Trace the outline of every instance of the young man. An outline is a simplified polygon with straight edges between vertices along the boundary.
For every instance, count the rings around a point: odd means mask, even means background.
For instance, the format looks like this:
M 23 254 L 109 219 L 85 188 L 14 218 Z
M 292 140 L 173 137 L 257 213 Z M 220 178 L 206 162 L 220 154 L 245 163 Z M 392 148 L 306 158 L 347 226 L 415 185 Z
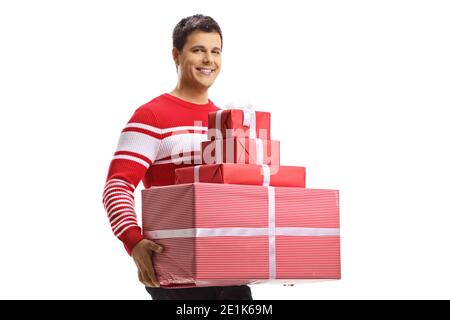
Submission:
M 221 69 L 222 34 L 219 25 L 209 16 L 195 15 L 181 20 L 176 26 L 173 32 L 173 48 L 172 53 L 178 75 L 178 83 L 173 91 L 161 95 L 140 107 L 136 110 L 121 134 L 117 149 L 111 162 L 104 191 L 103 201 L 113 232 L 124 244 L 127 251 L 133 258 L 137 266 L 139 279 L 146 287 L 153 299 L 252 299 L 250 288 L 245 286 L 214 287 L 174 289 L 160 288 L 152 264 L 152 255 L 161 253 L 163 248 L 153 241 L 143 238 L 134 209 L 134 190 L 142 179 L 145 188 L 174 184 L 174 172 L 176 168 L 198 164 L 200 156 L 200 142 L 206 140 L 208 112 L 219 110 L 208 97 L 208 89 L 213 84 Z

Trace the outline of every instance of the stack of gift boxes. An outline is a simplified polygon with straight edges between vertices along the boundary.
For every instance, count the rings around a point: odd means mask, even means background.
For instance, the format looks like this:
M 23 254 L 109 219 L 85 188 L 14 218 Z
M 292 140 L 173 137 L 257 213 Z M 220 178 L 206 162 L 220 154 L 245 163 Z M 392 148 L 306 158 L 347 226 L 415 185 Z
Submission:
M 283 282 L 290 282 L 300 279 L 340 279 L 339 194 L 337 190 L 305 188 L 305 167 L 280 165 L 280 142 L 270 138 L 270 113 L 243 109 L 228 109 L 208 114 L 208 141 L 201 142 L 202 164 L 175 169 L 175 185 L 142 189 L 142 215 L 144 236 L 164 246 L 164 253 L 153 255 L 153 263 L 162 288 L 251 284 L 271 280 Z

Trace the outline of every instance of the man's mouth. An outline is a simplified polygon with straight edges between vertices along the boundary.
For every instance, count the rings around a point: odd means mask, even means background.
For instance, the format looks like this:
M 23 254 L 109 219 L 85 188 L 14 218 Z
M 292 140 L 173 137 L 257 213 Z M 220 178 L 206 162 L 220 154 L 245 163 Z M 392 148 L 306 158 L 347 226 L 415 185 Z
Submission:
M 207 68 L 195 68 L 201 73 L 205 75 L 211 75 L 214 71 L 215 73 L 215 69 Z

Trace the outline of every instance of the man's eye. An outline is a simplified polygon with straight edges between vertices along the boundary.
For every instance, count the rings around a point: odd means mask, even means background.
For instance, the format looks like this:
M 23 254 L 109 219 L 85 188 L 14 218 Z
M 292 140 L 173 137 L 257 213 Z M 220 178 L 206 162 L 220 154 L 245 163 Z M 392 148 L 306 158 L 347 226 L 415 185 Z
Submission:
M 200 49 L 194 49 L 193 52 L 196 53 L 200 51 Z

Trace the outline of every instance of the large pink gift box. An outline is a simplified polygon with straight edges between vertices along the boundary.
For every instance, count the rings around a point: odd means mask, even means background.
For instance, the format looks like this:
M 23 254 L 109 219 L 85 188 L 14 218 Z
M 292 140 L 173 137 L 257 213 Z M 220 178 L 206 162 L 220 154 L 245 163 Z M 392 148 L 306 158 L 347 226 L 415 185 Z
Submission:
M 142 213 L 144 237 L 151 239 L 164 247 L 164 252 L 153 254 L 153 262 L 158 279 L 162 287 L 185 287 L 250 284 L 270 280 L 297 279 L 340 279 L 339 192 L 334 190 L 208 183 L 191 183 L 185 184 L 149 188 L 142 191 Z

